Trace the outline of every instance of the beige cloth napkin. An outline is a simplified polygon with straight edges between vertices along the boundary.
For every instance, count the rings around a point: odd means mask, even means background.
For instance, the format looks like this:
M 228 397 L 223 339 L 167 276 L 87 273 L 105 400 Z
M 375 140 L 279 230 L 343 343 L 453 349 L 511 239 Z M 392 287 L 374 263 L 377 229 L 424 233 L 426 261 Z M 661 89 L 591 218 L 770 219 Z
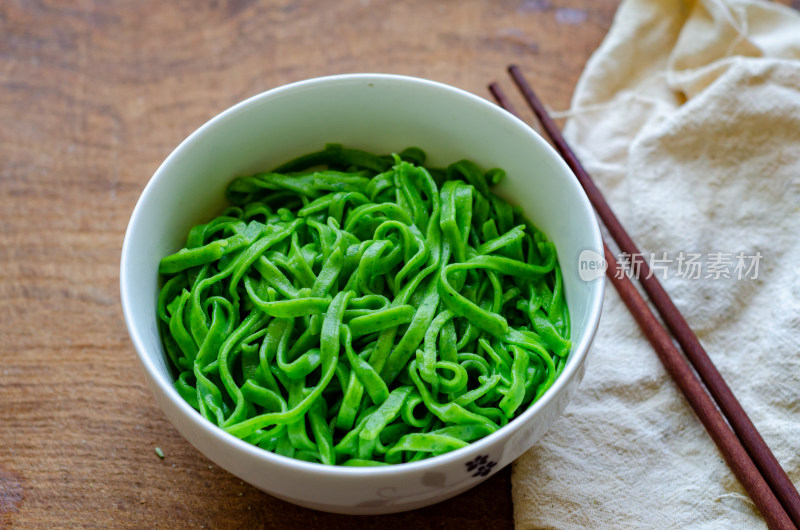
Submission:
M 795 484 L 800 483 L 800 132 L 800 14 L 776 4 L 741 0 L 628 0 L 623 2 L 607 37 L 588 63 L 574 95 L 565 135 L 642 251 L 654 254 L 657 273 L 719 369 Z M 763 528 L 764 523 L 612 288 L 608 285 L 600 328 L 580 392 L 548 434 L 514 465 L 512 483 L 516 524 L 521 528 Z

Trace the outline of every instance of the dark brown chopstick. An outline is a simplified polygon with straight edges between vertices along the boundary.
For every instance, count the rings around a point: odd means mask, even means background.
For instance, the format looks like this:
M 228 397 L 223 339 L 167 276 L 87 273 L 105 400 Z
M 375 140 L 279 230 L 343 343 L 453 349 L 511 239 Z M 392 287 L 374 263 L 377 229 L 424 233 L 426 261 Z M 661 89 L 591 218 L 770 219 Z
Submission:
M 643 288 L 681 347 L 750 456 L 796 526 L 800 527 L 800 495 L 721 375 L 702 346 L 700 342 L 655 275 L 651 274 L 648 263 L 643 259 L 639 259 L 641 266 L 639 278 Z M 573 170 L 602 221 L 621 251 L 633 257 L 641 257 L 641 253 L 567 143 L 539 99 L 524 78 L 520 70 L 515 64 L 508 69 L 511 76 L 563 158 Z
M 734 430 L 733 433 L 723 419 L 721 427 L 717 422 L 704 420 L 694 403 L 690 402 L 728 462 L 759 508 L 770 526 L 783 527 L 780 521 L 788 517 L 800 524 L 800 496 L 710 360 L 697 339 L 654 275 L 650 276 L 648 267 L 645 261 L 640 268 L 645 290 L 676 337 Z M 516 66 L 511 66 L 509 72 L 559 151 L 573 170 L 601 219 L 622 250 L 632 256 L 642 256 L 635 245 L 571 150 L 541 103 L 527 84 Z M 646 326 L 638 319 L 645 318 L 637 314 L 638 308 L 644 307 L 665 336 L 669 337 L 654 317 L 629 280 L 630 287 L 642 304 L 624 299 L 644 330 Z M 670 345 L 685 369 L 678 372 L 670 370 L 684 393 L 689 397 L 677 377 L 691 376 L 691 380 L 700 385 L 695 375 L 669 341 Z M 495 82 L 489 88 L 502 107 L 512 112 L 509 103 Z M 758 487 L 758 483 L 766 483 L 771 490 L 768 496 Z M 770 499 L 779 499 L 778 514 L 772 515 L 776 507 Z M 707 401 L 714 407 L 714 403 L 699 386 Z M 657 351 L 662 348 L 648 335 Z M 610 266 L 617 260 L 609 260 L 609 271 L 617 270 Z M 745 452 L 743 461 L 737 447 Z M 731 444 L 728 435 L 733 436 L 735 444 Z M 662 362 L 667 363 L 659 352 Z M 622 289 L 615 283 L 617 290 Z

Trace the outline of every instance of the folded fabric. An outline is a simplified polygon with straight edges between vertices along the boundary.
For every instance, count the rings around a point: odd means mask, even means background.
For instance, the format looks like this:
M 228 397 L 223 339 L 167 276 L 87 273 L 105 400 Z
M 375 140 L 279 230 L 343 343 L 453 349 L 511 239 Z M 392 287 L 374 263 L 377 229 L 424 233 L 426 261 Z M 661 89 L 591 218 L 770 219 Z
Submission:
M 791 9 L 762 1 L 726 0 L 629 0 L 622 2 L 607 38 L 589 61 L 575 91 L 565 135 L 643 253 L 793 482 L 800 483 L 800 188 L 800 15 Z M 760 528 L 766 525 L 609 284 L 600 328 L 579 394 L 547 435 L 515 464 L 512 477 L 515 520 L 519 528 Z M 637 274 L 633 267 L 615 273 Z

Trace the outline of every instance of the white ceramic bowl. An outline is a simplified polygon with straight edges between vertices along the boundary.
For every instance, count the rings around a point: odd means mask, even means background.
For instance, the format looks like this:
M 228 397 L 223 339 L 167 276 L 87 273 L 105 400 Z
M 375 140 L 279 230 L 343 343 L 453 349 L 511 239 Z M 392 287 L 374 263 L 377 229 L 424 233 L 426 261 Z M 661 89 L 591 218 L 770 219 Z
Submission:
M 383 74 L 355 74 L 312 79 L 269 90 L 236 105 L 210 120 L 182 142 L 156 171 L 138 201 L 128 227 L 121 255 L 121 300 L 129 332 L 150 387 L 165 414 L 190 443 L 219 466 L 271 495 L 300 505 L 326 511 L 355 514 L 389 513 L 413 509 L 442 501 L 475 486 L 528 450 L 561 414 L 577 390 L 585 370 L 585 359 L 600 318 L 604 280 L 582 281 L 578 273 L 579 254 L 588 249 L 603 256 L 599 228 L 587 198 L 558 154 L 530 127 L 492 103 L 464 91 L 428 80 Z M 156 324 L 159 259 L 180 249 L 191 226 L 217 215 L 224 205 L 224 189 L 233 177 L 274 167 L 301 154 L 319 150 L 329 141 L 378 153 L 391 153 L 412 145 L 425 149 L 430 165 L 445 165 L 466 157 L 484 168 L 503 167 L 508 174 L 496 191 L 524 209 L 527 216 L 557 247 L 571 319 L 573 348 L 563 373 L 543 396 L 522 415 L 497 432 L 462 449 L 419 462 L 379 468 L 355 468 L 309 463 L 273 454 L 227 434 L 200 416 L 175 392 Z

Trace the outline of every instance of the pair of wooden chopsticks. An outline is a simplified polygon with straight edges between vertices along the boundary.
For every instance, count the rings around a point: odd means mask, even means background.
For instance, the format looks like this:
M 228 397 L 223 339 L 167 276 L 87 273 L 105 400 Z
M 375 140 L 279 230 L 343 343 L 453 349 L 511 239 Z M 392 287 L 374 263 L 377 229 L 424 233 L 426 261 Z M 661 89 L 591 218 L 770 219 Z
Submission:
M 668 332 L 664 329 L 626 274 L 616 275 L 616 258 L 604 243 L 608 277 L 654 348 L 661 361 L 717 445 L 729 466 L 743 485 L 770 528 L 790 529 L 800 527 L 800 495 L 712 362 L 697 338 L 643 258 L 639 259 L 640 269 L 639 280 L 644 290 L 684 352 L 685 357 L 677 350 Z M 555 146 L 575 174 L 602 222 L 622 252 L 634 258 L 643 256 L 569 146 L 516 65 L 511 65 L 508 70 L 512 78 Z M 508 111 L 518 116 L 496 82 L 488 86 L 499 104 Z

